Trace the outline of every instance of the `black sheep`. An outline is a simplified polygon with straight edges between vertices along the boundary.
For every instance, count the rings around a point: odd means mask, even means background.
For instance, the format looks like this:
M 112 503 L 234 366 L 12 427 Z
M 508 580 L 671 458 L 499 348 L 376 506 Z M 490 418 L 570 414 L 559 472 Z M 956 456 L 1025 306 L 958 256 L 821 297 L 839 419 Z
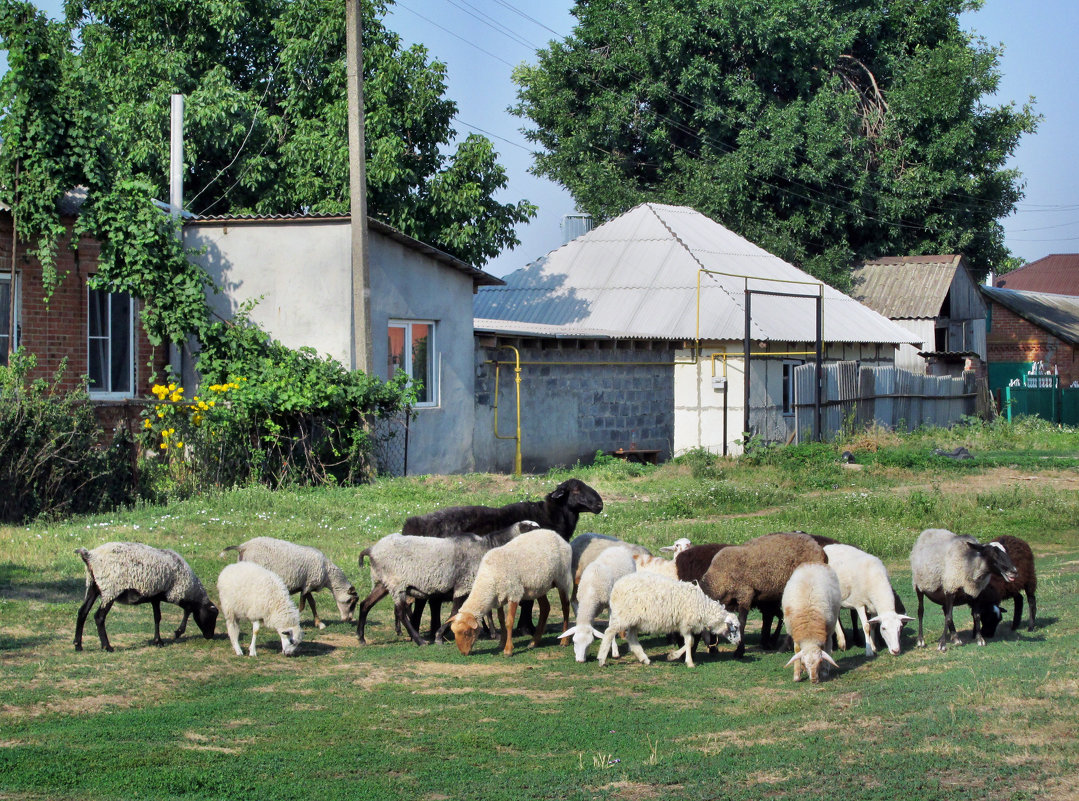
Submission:
M 522 520 L 532 520 L 544 528 L 554 530 L 568 542 L 575 530 L 581 512 L 598 514 L 603 508 L 602 499 L 596 491 L 582 481 L 571 478 L 561 483 L 540 501 L 521 501 L 499 507 L 479 506 L 446 507 L 424 515 L 409 517 L 402 528 L 402 533 L 407 535 L 441 537 L 464 533 L 483 535 L 502 530 Z M 519 629 L 521 633 L 535 633 L 532 621 L 532 601 L 525 601 L 520 604 L 521 613 Z M 432 600 L 432 631 L 436 630 L 439 600 Z M 418 627 L 423 602 L 417 601 L 412 622 Z
M 998 607 L 1003 600 L 1014 599 L 1013 631 L 1018 629 L 1022 618 L 1023 602 L 1022 593 L 1025 592 L 1029 607 L 1029 620 L 1028 631 L 1033 631 L 1035 627 L 1037 582 L 1032 551 L 1028 543 L 1021 539 L 1010 535 L 1003 535 L 992 540 L 1001 544 L 1018 572 L 1017 576 L 1012 582 L 994 573 L 990 578 L 989 584 L 975 601 L 984 607 Z M 983 618 L 982 630 L 985 637 L 993 637 L 998 624 L 1002 619 L 1002 614 L 987 616 L 983 610 Z

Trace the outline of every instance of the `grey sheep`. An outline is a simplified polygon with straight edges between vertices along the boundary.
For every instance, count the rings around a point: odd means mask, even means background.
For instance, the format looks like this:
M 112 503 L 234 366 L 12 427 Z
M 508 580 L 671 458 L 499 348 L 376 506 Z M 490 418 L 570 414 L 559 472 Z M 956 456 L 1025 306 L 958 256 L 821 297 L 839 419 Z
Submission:
M 238 545 L 226 547 L 222 553 L 234 550 L 238 552 L 238 560 L 258 563 L 281 577 L 290 593 L 300 593 L 299 612 L 304 610 L 305 602 L 310 605 L 315 625 L 320 629 L 326 628 L 326 624 L 319 619 L 313 596 L 314 592 L 327 588 L 331 590 L 342 621 L 349 622 L 358 600 L 358 594 L 341 569 L 316 548 L 269 537 L 256 537 Z
M 912 583 L 918 599 L 918 647 L 924 647 L 923 626 L 924 602 L 926 596 L 943 607 L 945 626 L 937 647 L 944 653 L 950 634 L 953 645 L 962 645 L 953 621 L 954 604 L 971 604 L 974 625 L 972 638 L 980 645 L 986 645 L 981 632 L 981 607 L 972 603 L 989 584 L 991 575 L 997 574 L 1012 582 L 1019 575 L 1002 544 L 995 542 L 983 544 L 973 537 L 954 533 L 944 529 L 927 529 L 920 535 L 913 548 L 910 557 Z
M 503 656 L 511 656 L 513 652 L 513 624 L 518 605 L 524 600 L 537 600 L 539 608 L 539 621 L 530 647 L 538 646 L 551 609 L 547 594 L 553 588 L 558 590 L 563 616 L 563 633 L 568 627 L 570 594 L 572 583 L 570 546 L 558 533 L 548 529 L 539 529 L 522 534 L 505 545 L 491 550 L 483 557 L 476 575 L 472 590 L 458 612 L 449 619 L 458 649 L 466 656 L 471 652 L 478 635 L 480 617 L 497 607 L 502 631 Z
M 501 531 L 487 535 L 465 534 L 442 538 L 393 534 L 384 537 L 359 554 L 359 565 L 363 566 L 365 557 L 371 560 L 372 591 L 360 604 L 357 625 L 357 638 L 362 645 L 366 643 L 364 633 L 366 621 L 371 608 L 383 598 L 390 595 L 394 605 L 396 619 L 403 622 L 410 636 L 417 645 L 428 644 L 418 632 L 407 608 L 410 599 L 437 601 L 452 600 L 454 614 L 472 588 L 481 561 L 486 553 L 509 542 L 523 533 L 539 527 L 531 521 L 520 521 Z M 442 640 L 442 628 L 436 633 L 436 643 Z
M 732 642 L 740 639 L 741 628 L 733 615 L 729 614 L 724 605 L 707 597 L 698 585 L 677 580 L 655 573 L 637 571 L 625 576 L 617 581 L 611 591 L 609 623 L 601 642 L 598 655 L 598 664 L 604 665 L 617 632 L 624 631 L 631 652 L 645 665 L 651 662 L 637 639 L 639 633 L 665 633 L 677 630 L 683 639 L 682 648 L 668 654 L 668 660 L 673 661 L 683 656 L 688 667 L 694 667 L 692 654 L 694 634 L 708 630 L 717 636 L 725 636 Z
M 189 616 L 194 615 L 196 623 L 207 640 L 213 637 L 218 611 L 200 581 L 186 561 L 174 551 L 160 549 L 134 542 L 109 542 L 88 551 L 84 548 L 75 549 L 86 565 L 86 589 L 83 603 L 78 611 L 74 642 L 76 651 L 82 651 L 82 635 L 86 617 L 96 601 L 100 598 L 101 603 L 94 616 L 102 649 L 110 652 L 114 650 L 107 636 L 105 620 L 114 602 L 134 605 L 147 602 L 151 604 L 154 618 L 154 637 L 151 644 L 163 645 L 160 633 L 160 605 L 163 601 L 180 606 L 184 613 L 180 626 L 173 634 L 177 639 L 185 632 Z
M 751 608 L 761 609 L 764 625 L 762 632 L 762 646 L 767 647 L 772 643 L 768 633 L 773 618 L 781 615 L 781 600 L 784 587 L 796 568 L 805 563 L 827 564 L 824 549 L 804 532 L 787 532 L 764 535 L 740 545 L 726 547 L 716 552 L 708 569 L 700 580 L 701 587 L 708 596 L 721 602 L 738 613 L 740 628 L 744 633 L 748 613 Z M 736 658 L 744 655 L 744 637 L 735 651 Z
M 240 620 L 252 621 L 252 636 L 249 649 L 249 656 L 256 657 L 256 640 L 259 629 L 263 623 L 276 629 L 280 636 L 282 652 L 285 656 L 293 655 L 303 638 L 299 611 L 291 599 L 289 590 L 279 575 L 254 562 L 239 562 L 225 566 L 219 575 L 217 583 L 219 598 L 229 637 L 236 655 L 244 656 L 239 642 Z

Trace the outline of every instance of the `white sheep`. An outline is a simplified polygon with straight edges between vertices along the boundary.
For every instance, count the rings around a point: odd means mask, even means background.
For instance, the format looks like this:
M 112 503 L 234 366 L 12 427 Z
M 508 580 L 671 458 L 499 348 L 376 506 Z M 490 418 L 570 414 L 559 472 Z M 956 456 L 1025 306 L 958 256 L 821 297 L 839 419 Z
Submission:
M 299 612 L 304 611 L 305 601 L 310 605 L 315 625 L 321 630 L 327 626 L 319 619 L 313 596 L 314 591 L 330 588 L 338 608 L 341 621 L 350 621 L 358 599 L 358 594 L 341 569 L 316 548 L 269 537 L 256 537 L 238 545 L 226 547 L 222 553 L 233 550 L 238 551 L 238 560 L 258 563 L 275 573 L 283 579 L 290 593 L 300 593 Z
M 538 646 L 551 609 L 547 594 L 553 587 L 558 590 L 563 616 L 563 632 L 568 628 L 570 594 L 572 586 L 572 551 L 570 546 L 557 532 L 547 529 L 539 529 L 522 534 L 508 543 L 486 552 L 478 568 L 471 591 L 458 612 L 449 619 L 457 646 L 464 656 L 470 653 L 479 632 L 479 618 L 497 606 L 502 633 L 503 655 L 510 656 L 513 652 L 512 629 L 518 606 L 522 600 L 537 600 L 539 608 L 539 620 L 530 647 Z
M 1014 581 L 1019 573 L 1000 542 L 981 543 L 973 537 L 957 534 L 944 529 L 927 529 L 920 535 L 913 548 L 910 557 L 913 586 L 918 598 L 918 647 L 924 647 L 923 628 L 924 596 L 941 605 L 945 616 L 945 627 L 937 647 L 942 652 L 947 651 L 947 641 L 950 633 L 953 644 L 962 645 L 952 618 L 954 604 L 970 604 L 974 621 L 973 638 L 980 645 L 986 645 L 981 633 L 981 609 L 979 604 L 972 604 L 989 583 L 991 574 L 1001 575 L 1007 581 Z
M 836 630 L 841 601 L 839 580 L 835 571 L 828 565 L 806 563 L 794 570 L 783 591 L 781 605 L 787 630 L 794 643 L 795 653 L 786 666 L 794 665 L 794 681 L 800 681 L 804 667 L 813 683 L 818 683 L 822 675 L 821 661 L 839 668 L 829 653 L 832 631 Z M 846 648 L 841 627 L 838 632 L 841 648 Z
M 257 563 L 244 561 L 228 565 L 219 574 L 217 585 L 221 608 L 232 647 L 238 656 L 244 656 L 239 642 L 240 620 L 252 621 L 252 635 L 249 651 L 249 656 L 256 657 L 256 641 L 258 630 L 263 623 L 276 629 L 281 639 L 282 653 L 286 656 L 292 656 L 303 639 L 299 610 L 291 598 L 287 586 L 280 576 Z
M 656 556 L 646 554 L 636 553 L 632 555 L 639 571 L 645 571 L 655 573 L 673 579 L 678 579 L 677 567 L 675 561 Z
M 154 618 L 154 637 L 151 644 L 163 645 L 160 633 L 160 605 L 162 601 L 180 606 L 184 613 L 181 625 L 173 634 L 177 639 L 185 632 L 189 615 L 194 614 L 196 623 L 207 640 L 213 637 L 218 611 L 195 573 L 183 558 L 174 551 L 160 549 L 136 542 L 109 542 L 90 550 L 79 548 L 75 551 L 84 561 L 86 569 L 86 589 L 83 603 L 78 611 L 74 642 L 76 651 L 82 651 L 82 636 L 85 620 L 94 603 L 100 598 L 101 604 L 94 616 L 102 649 L 113 652 L 106 630 L 105 620 L 114 602 L 133 605 L 147 602 L 151 604 Z
M 666 633 L 676 631 L 683 637 L 683 647 L 667 655 L 668 661 L 675 661 L 684 654 L 687 667 L 694 667 L 692 655 L 694 634 L 707 630 L 718 636 L 725 636 L 733 643 L 740 639 L 740 629 L 737 618 L 727 612 L 724 605 L 707 597 L 697 584 L 679 581 L 655 573 L 635 572 L 618 580 L 612 589 L 609 603 L 611 612 L 608 627 L 603 636 L 599 650 L 598 663 L 602 666 L 611 650 L 616 633 L 624 631 L 631 652 L 646 666 L 650 661 L 637 638 L 639 633 Z
M 671 552 L 676 556 L 691 547 L 692 542 L 689 538 L 683 537 L 675 540 L 674 544 L 667 546 L 662 546 L 659 550 L 666 552 Z
M 839 581 L 842 608 L 852 609 L 857 612 L 865 637 L 865 653 L 868 658 L 876 654 L 876 649 L 871 632 L 871 625 L 878 622 L 881 635 L 891 654 L 896 655 L 900 654 L 900 633 L 904 623 L 914 619 L 895 610 L 895 597 L 886 568 L 880 559 L 853 546 L 842 544 L 830 544 L 824 546 L 830 566 L 834 569 Z M 841 631 L 841 623 L 837 622 L 837 636 Z
M 583 570 L 578 588 L 578 605 L 575 625 L 562 633 L 561 638 L 572 637 L 576 662 L 585 662 L 588 648 L 593 640 L 602 635 L 594 630 L 595 618 L 609 606 L 610 594 L 614 584 L 621 578 L 637 570 L 633 554 L 628 548 L 619 546 L 606 549 Z M 612 651 L 614 658 L 619 656 L 617 644 L 612 641 Z
M 627 547 L 631 553 L 639 553 L 647 555 L 651 552 L 639 545 L 628 543 L 618 538 L 593 532 L 585 532 L 573 538 L 570 542 L 572 553 L 572 565 L 574 584 L 578 585 L 585 568 L 605 550 L 611 547 L 620 546 Z

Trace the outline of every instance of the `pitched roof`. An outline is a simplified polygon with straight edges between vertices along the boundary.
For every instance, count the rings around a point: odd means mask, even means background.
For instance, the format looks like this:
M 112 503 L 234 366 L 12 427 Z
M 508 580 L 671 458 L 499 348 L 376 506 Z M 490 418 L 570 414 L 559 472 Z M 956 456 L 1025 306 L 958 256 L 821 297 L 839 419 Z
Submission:
M 1079 344 L 1079 297 L 1071 295 L 1043 293 L 980 286 L 981 291 L 989 298 L 1014 312 L 1023 318 L 1062 339 L 1073 344 Z
M 540 327 L 549 334 L 591 336 L 610 331 L 610 336 L 669 339 L 741 340 L 745 332 L 745 289 L 817 296 L 822 292 L 824 341 L 898 344 L 915 341 L 912 334 L 849 297 L 833 289 L 690 208 L 647 202 L 596 228 L 505 278 L 506 286 L 480 289 L 474 300 L 474 315 L 487 329 L 510 333 L 526 324 Z M 759 341 L 802 342 L 815 340 L 815 304 L 812 299 L 753 295 L 751 299 L 751 336 Z
M 1003 274 L 995 279 L 994 286 L 1001 288 L 1057 294 L 1079 295 L 1079 254 L 1052 254 L 1027 264 L 1013 271 Z
M 962 255 L 932 255 L 925 256 L 888 257 L 866 262 L 853 270 L 853 297 L 890 319 L 928 319 L 938 317 L 949 289 L 962 263 Z

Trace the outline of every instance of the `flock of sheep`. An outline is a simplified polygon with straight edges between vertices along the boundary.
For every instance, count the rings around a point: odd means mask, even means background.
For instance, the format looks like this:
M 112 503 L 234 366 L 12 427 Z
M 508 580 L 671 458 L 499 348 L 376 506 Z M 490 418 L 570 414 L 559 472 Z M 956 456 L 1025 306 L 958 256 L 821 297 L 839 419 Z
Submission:
M 581 512 L 602 512 L 603 502 L 594 488 L 570 478 L 541 500 L 496 507 L 462 505 L 407 519 L 401 533 L 388 535 L 360 553 L 360 566 L 370 559 L 373 590 L 362 602 L 343 571 L 316 549 L 262 536 L 232 547 L 240 559 L 221 570 L 217 584 L 219 603 L 233 649 L 241 657 L 240 623 L 250 620 L 253 631 L 248 653 L 254 657 L 260 625 L 277 629 L 284 655 L 294 654 L 303 637 L 299 614 L 309 603 L 316 627 L 322 628 L 312 593 L 331 589 L 342 621 L 351 621 L 358 604 L 357 636 L 361 645 L 370 608 L 387 595 L 392 598 L 398 634 L 402 625 L 417 644 L 429 643 L 419 631 L 425 606 L 430 608 L 430 637 L 441 643 L 448 626 L 461 653 L 467 656 L 482 633 L 493 636 L 495 611 L 504 655 L 513 653 L 513 625 L 520 609 L 520 632 L 534 634 L 529 648 L 539 644 L 551 609 L 548 593 L 556 589 L 561 604 L 563 644 L 572 643 L 576 661 L 585 662 L 591 642 L 600 637 L 598 663 L 619 655 L 616 637 L 623 636 L 631 652 L 645 665 L 650 661 L 638 639 L 642 632 L 680 637 L 680 647 L 667 655 L 692 667 L 698 637 L 714 648 L 721 637 L 736 645 L 734 656 L 742 656 L 747 615 L 752 608 L 762 612 L 761 647 L 778 647 L 783 624 L 792 645 L 795 682 L 806 672 L 814 683 L 836 666 L 832 647 L 847 648 L 839 610 L 851 609 L 852 635 L 857 636 L 856 614 L 867 657 L 876 653 L 875 633 L 893 654 L 899 654 L 901 626 L 910 621 L 880 559 L 851 546 L 800 531 L 767 534 L 741 545 L 697 544 L 683 538 L 661 550 L 673 552 L 673 560 L 653 555 L 646 548 L 598 533 L 574 534 Z M 924 646 L 922 627 L 925 597 L 942 606 L 946 622 L 938 647 L 961 643 L 952 618 L 955 604 L 971 606 L 974 639 L 983 646 L 1001 619 L 1000 602 L 1015 599 L 1014 630 L 1020 623 L 1025 592 L 1032 631 L 1036 613 L 1033 553 L 1024 541 L 1006 535 L 986 544 L 939 528 L 921 533 L 910 555 L 913 585 L 918 599 L 918 646 Z M 74 647 L 81 651 L 83 628 L 90 609 L 101 600 L 94 618 L 103 650 L 112 651 L 104 623 L 113 603 L 152 604 L 155 644 L 160 644 L 160 602 L 181 606 L 185 615 L 174 636 L 181 637 L 192 614 L 204 637 L 213 637 L 219 610 L 189 565 L 176 553 L 142 544 L 113 542 L 77 552 L 86 564 L 86 594 L 77 616 Z M 452 613 L 444 625 L 440 619 L 441 604 L 451 602 Z M 606 629 L 596 629 L 598 616 L 609 610 Z M 575 624 L 570 628 L 571 598 L 576 600 Z M 539 607 L 538 621 L 533 625 L 533 602 Z M 290 598 L 299 592 L 299 608 Z

